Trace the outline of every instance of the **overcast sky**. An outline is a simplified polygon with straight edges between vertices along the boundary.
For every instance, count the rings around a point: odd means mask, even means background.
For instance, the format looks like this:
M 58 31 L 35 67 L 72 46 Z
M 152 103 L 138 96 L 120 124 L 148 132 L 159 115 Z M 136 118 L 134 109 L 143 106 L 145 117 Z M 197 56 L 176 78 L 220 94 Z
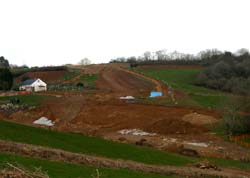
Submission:
M 188 53 L 196 53 L 201 50 L 211 48 L 217 48 L 221 50 L 229 50 L 233 52 L 240 48 L 250 48 L 250 25 L 249 21 L 250 13 L 250 0 L 21 0 L 0 0 L 0 56 L 4 56 L 8 59 L 10 63 L 19 65 L 26 64 L 30 66 L 40 65 L 56 65 L 70 63 L 77 63 L 81 58 L 88 57 L 94 63 L 108 62 L 112 58 L 122 56 L 140 55 L 145 51 L 153 51 L 162 49 L 175 50 Z

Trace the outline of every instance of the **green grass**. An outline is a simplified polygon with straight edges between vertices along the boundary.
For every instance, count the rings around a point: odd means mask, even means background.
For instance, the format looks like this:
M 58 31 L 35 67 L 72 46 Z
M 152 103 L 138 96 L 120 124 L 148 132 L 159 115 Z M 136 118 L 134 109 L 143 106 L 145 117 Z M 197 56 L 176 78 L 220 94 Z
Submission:
M 100 138 L 89 137 L 77 134 L 71 134 L 47 130 L 48 129 L 36 128 L 8 122 L 4 121 L 0 121 L 0 139 L 37 145 L 60 149 L 72 152 L 89 154 L 90 155 L 100 156 L 115 159 L 131 160 L 148 164 L 181 166 L 196 162 L 201 160 L 204 158 L 197 158 L 187 157 L 175 154 L 152 149 L 139 146 L 108 141 Z M 234 167 L 242 169 L 249 169 L 250 164 L 238 161 L 210 158 L 206 158 L 219 166 Z
M 244 170 L 248 170 L 249 172 L 250 168 L 250 163 L 236 160 L 223 159 L 213 158 L 210 158 L 206 159 L 213 163 L 219 166 L 224 167 L 236 168 Z
M 43 160 L 41 159 L 19 156 L 7 154 L 0 154 L 0 167 L 5 168 L 5 166 L 6 162 L 11 163 L 15 165 L 20 165 L 26 169 L 33 171 L 37 168 L 42 168 L 42 171 L 47 173 L 50 177 L 55 178 L 92 178 L 93 175 L 95 175 L 96 168 L 93 167 L 77 165 L 60 162 Z M 153 174 L 147 174 L 139 172 L 132 171 L 125 169 L 115 169 L 101 168 L 99 169 L 98 169 L 101 175 L 101 178 L 162 178 L 164 177 L 159 175 Z
M 51 96 L 47 96 L 39 95 L 30 94 L 26 95 L 22 95 L 12 96 L 8 96 L 0 97 L 0 103 L 9 103 L 11 99 L 12 99 L 16 98 L 20 100 L 20 104 L 25 104 L 31 106 L 36 106 L 40 104 L 44 101 L 49 99 L 53 97 Z
M 214 108 L 221 108 L 226 102 L 230 100 L 230 97 L 226 95 L 208 95 L 208 96 L 196 94 L 191 94 L 189 95 L 192 100 L 200 106 Z
M 148 148 L 141 147 L 139 146 L 108 141 L 100 138 L 94 138 L 81 135 L 77 134 L 71 134 L 53 131 L 47 130 L 48 129 L 36 128 L 3 121 L 0 121 L 0 139 L 13 141 L 31 144 L 44 146 L 48 147 L 61 149 L 72 152 L 83 153 L 87 154 L 100 156 L 117 159 L 131 160 L 145 163 L 149 164 L 166 165 L 172 165 L 181 166 L 196 161 L 196 158 L 187 157 Z
M 97 74 L 89 74 L 87 75 L 82 75 L 80 78 L 80 82 L 88 83 L 87 84 L 87 86 L 92 87 L 94 86 L 95 82 L 98 78 L 100 76 Z
M 219 91 L 206 88 L 197 86 L 193 84 L 197 75 L 203 69 L 146 69 L 144 70 L 136 70 L 139 72 L 157 79 L 165 83 L 172 89 L 184 92 L 188 94 L 188 98 L 185 98 L 185 100 L 181 100 L 179 101 L 179 105 L 194 105 L 206 107 L 210 107 L 214 108 L 219 106 L 223 102 L 225 102 L 228 98 L 228 94 Z M 165 103 L 171 103 L 169 101 Z
M 247 138 L 243 140 L 243 142 L 250 143 L 250 138 Z
M 72 72 L 70 72 L 66 74 L 61 78 L 60 79 L 60 80 L 65 81 L 65 80 L 69 80 L 77 76 L 78 74 L 78 72 L 74 71 Z

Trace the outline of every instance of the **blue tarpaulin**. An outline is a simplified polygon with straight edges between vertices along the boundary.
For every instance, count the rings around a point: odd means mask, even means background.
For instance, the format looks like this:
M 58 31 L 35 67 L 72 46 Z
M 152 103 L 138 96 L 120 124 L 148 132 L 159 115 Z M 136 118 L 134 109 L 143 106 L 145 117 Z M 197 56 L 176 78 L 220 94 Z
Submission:
M 163 96 L 162 92 L 151 91 L 153 92 L 150 93 L 150 97 L 156 97 Z

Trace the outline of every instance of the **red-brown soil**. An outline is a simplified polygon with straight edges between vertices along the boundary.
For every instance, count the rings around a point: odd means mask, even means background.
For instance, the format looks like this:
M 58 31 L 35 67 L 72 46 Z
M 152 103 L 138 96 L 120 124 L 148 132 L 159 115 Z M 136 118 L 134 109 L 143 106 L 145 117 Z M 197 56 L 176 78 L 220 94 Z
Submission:
M 99 80 L 96 82 L 96 86 L 101 89 L 111 91 L 115 94 L 121 96 L 136 95 L 141 93 L 148 94 L 149 94 L 150 90 L 152 90 L 154 86 L 148 81 L 141 80 L 140 78 L 130 73 L 123 71 L 115 69 L 108 69 L 101 72 Z
M 20 76 L 15 79 L 16 82 L 19 83 L 21 82 L 22 77 L 26 76 L 32 78 L 39 78 L 45 82 L 48 83 L 57 82 L 61 78 L 69 72 L 67 71 L 43 71 L 41 72 L 28 72 Z
M 207 121 L 209 115 L 210 120 L 215 121 L 221 117 L 215 111 L 207 109 L 203 109 L 195 107 L 174 107 L 144 104 L 140 104 L 135 101 L 121 101 L 118 97 L 131 95 L 136 97 L 148 97 L 150 91 L 155 87 L 153 82 L 148 78 L 145 78 L 141 75 L 137 75 L 118 65 L 105 65 L 96 67 L 92 65 L 88 72 L 95 72 L 95 68 L 99 70 L 100 76 L 98 81 L 96 82 L 97 90 L 77 92 L 63 92 L 51 93 L 54 95 L 58 94 L 63 96 L 46 102 L 36 109 L 29 111 L 15 113 L 8 117 L 13 121 L 32 125 L 33 121 L 43 116 L 47 117 L 55 122 L 53 129 L 69 132 L 75 132 L 84 134 L 95 135 L 106 137 L 108 134 L 112 140 L 110 134 L 116 137 L 118 131 L 122 129 L 135 129 L 135 128 L 165 136 L 177 137 L 184 140 L 195 140 L 198 142 L 214 142 L 219 145 L 225 146 L 224 151 L 230 153 L 232 158 L 239 159 L 243 154 L 242 149 L 236 149 L 236 146 L 231 143 L 226 144 L 215 135 L 210 134 L 208 129 L 204 125 L 205 121 L 199 123 L 199 119 L 204 119 Z M 202 114 L 195 118 L 191 118 L 195 115 L 194 113 Z

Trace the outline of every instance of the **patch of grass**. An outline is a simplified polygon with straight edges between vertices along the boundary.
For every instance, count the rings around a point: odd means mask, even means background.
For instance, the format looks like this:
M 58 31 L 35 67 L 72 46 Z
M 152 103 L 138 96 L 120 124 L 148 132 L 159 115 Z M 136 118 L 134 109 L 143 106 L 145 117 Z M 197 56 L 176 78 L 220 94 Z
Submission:
M 224 159 L 212 158 L 210 158 L 206 159 L 213 163 L 219 166 L 224 167 L 238 168 L 244 170 L 250 170 L 250 164 L 246 162 L 235 160 Z
M 229 100 L 229 97 L 226 95 L 203 95 L 195 94 L 191 94 L 189 95 L 191 99 L 197 103 L 198 103 L 199 106 L 215 108 L 220 108 L 225 102 Z
M 225 140 L 227 137 L 225 123 L 224 125 L 223 120 L 219 120 L 221 121 L 217 124 L 215 125 L 210 126 L 212 125 L 209 125 L 207 126 L 208 128 L 209 129 L 214 133 L 219 136 L 224 138 Z
M 96 80 L 98 79 L 99 75 L 97 74 L 85 74 L 87 75 L 82 75 L 80 78 L 80 82 L 87 83 L 87 86 L 92 87 L 93 87 Z
M 246 139 L 242 140 L 243 142 L 250 143 L 250 138 L 244 138 Z
M 47 130 L 48 129 L 36 128 L 17 124 L 4 121 L 0 121 L 0 139 L 13 141 L 31 144 L 44 146 L 48 147 L 61 149 L 72 152 L 83 153 L 93 155 L 100 156 L 117 159 L 131 160 L 145 163 L 149 164 L 166 165 L 173 165 L 180 166 L 197 161 L 195 158 L 187 157 L 148 148 L 141 147 L 139 146 L 108 141 L 100 138 L 94 138 L 81 135 L 77 134 L 71 134 L 53 131 Z
M 154 78 L 167 84 L 170 88 L 171 89 L 185 92 L 189 97 L 185 98 L 185 100 L 180 100 L 178 105 L 195 105 L 199 106 L 215 108 L 221 105 L 221 101 L 224 101 L 223 102 L 228 99 L 228 94 L 224 93 L 220 91 L 209 89 L 207 88 L 194 85 L 194 82 L 196 77 L 202 69 L 139 69 L 141 70 L 137 70 L 137 71 Z
M 47 173 L 50 177 L 57 178 L 92 178 L 94 174 L 95 175 L 96 168 L 87 166 L 77 165 L 66 163 L 53 161 L 49 161 L 35 158 L 32 158 L 14 155 L 6 154 L 1 154 L 0 152 L 0 164 L 4 165 L 4 163 L 9 162 L 7 163 L 17 164 L 22 166 L 29 170 L 34 171 L 35 168 L 42 168 L 42 171 Z M 120 177 L 125 178 L 162 178 L 164 177 L 159 175 L 153 174 L 147 174 L 139 172 L 132 171 L 125 169 L 115 169 L 102 168 L 98 169 L 101 175 L 101 178 L 116 178 Z
M 70 72 L 66 74 L 61 78 L 59 79 L 62 81 L 69 80 L 77 76 L 79 72 L 75 71 L 71 72 Z
M 15 99 L 16 98 L 20 100 L 20 104 L 23 104 L 31 106 L 36 106 L 40 104 L 44 101 L 49 99 L 53 97 L 54 96 L 49 96 L 37 95 L 30 94 L 26 95 L 22 95 L 12 96 L 8 96 L 0 97 L 0 103 L 9 103 L 11 99 Z
M 4 121 L 0 121 L 0 139 L 4 140 L 8 140 L 30 144 L 43 146 L 60 149 L 72 152 L 81 153 L 98 156 L 109 157 L 107 158 L 118 159 L 131 160 L 148 164 L 181 166 L 196 162 L 202 160 L 203 158 L 197 158 L 187 157 L 175 154 L 152 149 L 139 146 L 108 141 L 100 138 L 89 137 L 77 134 L 71 134 L 53 131 L 45 129 L 21 125 Z M 250 164 L 239 161 L 211 158 L 204 158 L 212 161 L 219 166 L 232 167 L 243 169 L 249 169 Z M 0 155 L 0 161 L 3 159 Z

